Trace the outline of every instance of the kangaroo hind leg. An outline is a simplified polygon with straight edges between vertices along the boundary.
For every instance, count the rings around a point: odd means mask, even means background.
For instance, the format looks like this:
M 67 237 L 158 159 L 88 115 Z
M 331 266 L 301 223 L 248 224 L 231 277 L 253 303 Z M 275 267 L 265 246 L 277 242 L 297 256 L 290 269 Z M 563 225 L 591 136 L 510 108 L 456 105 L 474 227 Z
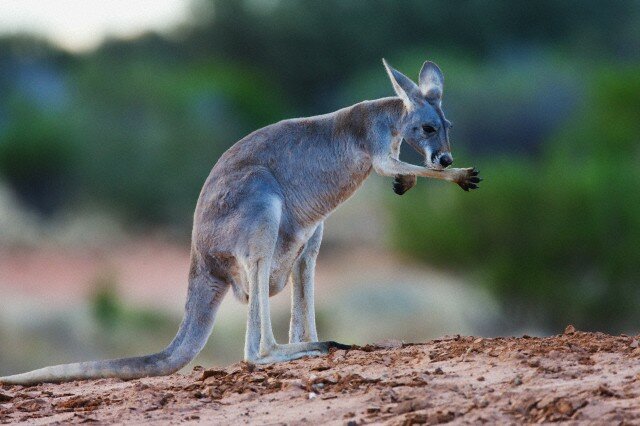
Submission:
M 320 248 L 323 232 L 323 223 L 320 223 L 307 243 L 299 258 L 294 263 L 291 273 L 291 315 L 289 333 L 289 343 L 308 342 L 314 342 L 318 341 L 315 318 L 314 293 L 314 278 L 316 259 Z
M 248 281 L 249 298 L 245 350 L 245 361 L 261 364 L 293 360 L 305 356 L 313 356 L 327 353 L 330 347 L 347 347 L 333 342 L 301 342 L 285 344 L 278 344 L 274 337 L 270 315 L 269 285 L 272 260 L 278 233 L 278 223 L 274 223 L 273 216 L 268 215 L 260 225 L 253 228 L 257 230 L 252 237 L 248 255 L 243 261 Z

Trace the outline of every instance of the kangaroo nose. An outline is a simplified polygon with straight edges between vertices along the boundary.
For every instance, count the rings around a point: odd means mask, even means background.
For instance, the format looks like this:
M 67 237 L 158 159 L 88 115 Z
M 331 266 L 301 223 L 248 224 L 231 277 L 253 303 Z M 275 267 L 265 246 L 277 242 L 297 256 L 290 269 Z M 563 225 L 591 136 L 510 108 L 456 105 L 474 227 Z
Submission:
M 449 166 L 453 163 L 453 159 L 450 153 L 445 153 L 441 155 L 439 160 L 440 164 L 444 167 L 448 167 Z

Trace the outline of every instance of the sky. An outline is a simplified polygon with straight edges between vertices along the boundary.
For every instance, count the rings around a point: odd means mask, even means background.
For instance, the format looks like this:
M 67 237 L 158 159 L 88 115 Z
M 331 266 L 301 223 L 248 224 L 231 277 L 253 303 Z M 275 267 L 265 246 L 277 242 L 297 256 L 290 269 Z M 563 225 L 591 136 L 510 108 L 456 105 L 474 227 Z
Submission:
M 74 52 L 80 52 L 90 50 L 96 47 L 107 37 L 130 38 L 150 30 L 162 32 L 166 32 L 189 20 L 191 1 L 187 0 L 0 0 L 0 36 L 9 34 L 26 33 L 43 36 L 62 48 Z

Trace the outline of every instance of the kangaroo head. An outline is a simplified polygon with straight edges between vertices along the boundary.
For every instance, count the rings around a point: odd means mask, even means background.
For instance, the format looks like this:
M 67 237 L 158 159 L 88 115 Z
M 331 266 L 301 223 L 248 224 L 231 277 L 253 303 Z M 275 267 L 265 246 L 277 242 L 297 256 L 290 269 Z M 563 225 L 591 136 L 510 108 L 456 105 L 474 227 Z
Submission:
M 443 74 L 435 63 L 428 61 L 424 63 L 419 75 L 419 85 L 415 84 L 411 79 L 393 68 L 383 59 L 384 65 L 397 95 L 403 100 L 404 110 L 395 126 L 397 136 L 403 139 L 414 149 L 424 157 L 424 163 L 426 167 L 437 169 L 443 169 L 452 164 L 453 160 L 450 150 L 449 131 L 451 124 L 445 117 L 441 107 L 441 102 L 443 90 Z

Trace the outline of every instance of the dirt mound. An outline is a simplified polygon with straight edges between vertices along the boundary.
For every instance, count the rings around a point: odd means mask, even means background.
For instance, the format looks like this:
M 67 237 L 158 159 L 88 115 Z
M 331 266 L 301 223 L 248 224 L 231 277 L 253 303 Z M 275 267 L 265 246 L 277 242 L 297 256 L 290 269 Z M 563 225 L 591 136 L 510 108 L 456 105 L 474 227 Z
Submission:
M 48 384 L 30 387 L 6 386 L 0 388 L 0 423 L 24 422 L 29 424 L 82 423 L 206 422 L 212 424 L 274 424 L 308 422 L 314 424 L 361 424 L 374 422 L 404 425 L 456 422 L 487 423 L 569 421 L 594 421 L 602 423 L 640 423 L 640 336 L 611 336 L 600 333 L 577 332 L 569 326 L 563 335 L 541 338 L 525 336 L 518 338 L 482 338 L 455 336 L 420 344 L 406 344 L 395 340 L 344 351 L 338 350 L 325 357 L 304 359 L 270 366 L 257 366 L 241 363 L 218 369 L 195 368 L 191 374 L 129 381 L 107 379 L 54 385 Z

